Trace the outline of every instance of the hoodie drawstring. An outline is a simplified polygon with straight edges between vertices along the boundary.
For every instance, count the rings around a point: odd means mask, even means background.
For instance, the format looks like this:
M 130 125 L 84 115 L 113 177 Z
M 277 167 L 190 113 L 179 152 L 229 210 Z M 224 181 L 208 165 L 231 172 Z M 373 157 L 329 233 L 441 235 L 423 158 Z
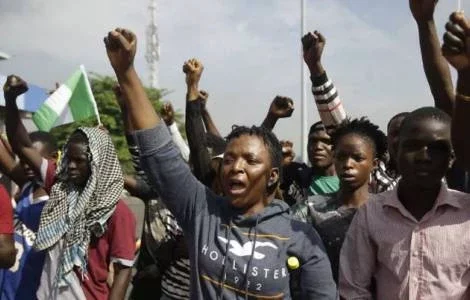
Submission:
M 248 280 L 249 276 L 249 272 L 252 262 L 254 255 L 257 239 L 257 228 L 259 221 L 259 215 L 256 219 L 256 221 L 254 229 L 254 237 L 252 247 L 252 251 L 248 263 L 245 276 L 245 300 L 249 299 L 248 298 L 248 288 L 249 282 Z
M 229 222 L 228 233 L 226 234 L 227 244 L 226 242 L 226 247 L 224 255 L 224 261 L 222 273 L 222 278 L 217 297 L 217 300 L 221 300 L 222 298 L 222 294 L 225 287 L 226 275 L 227 263 L 229 247 L 231 235 L 232 227 L 232 221 L 231 218 Z

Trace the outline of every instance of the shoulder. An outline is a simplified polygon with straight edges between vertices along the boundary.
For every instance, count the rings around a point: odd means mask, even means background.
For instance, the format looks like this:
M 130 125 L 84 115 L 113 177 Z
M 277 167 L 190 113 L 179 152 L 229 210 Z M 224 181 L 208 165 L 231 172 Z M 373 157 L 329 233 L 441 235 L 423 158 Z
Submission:
M 461 207 L 470 212 L 470 194 L 451 189 L 448 189 L 447 194 L 449 199 L 448 200 L 456 203 L 460 205 Z
M 332 193 L 332 194 L 323 195 L 319 195 L 309 196 L 306 202 L 307 204 L 319 212 L 338 208 L 337 207 L 336 203 L 337 205 L 336 193 Z
M 111 222 L 116 223 L 116 225 L 120 226 L 119 222 L 126 221 L 135 223 L 135 217 L 133 213 L 125 202 L 121 198 L 117 203 L 114 211 L 111 218 Z

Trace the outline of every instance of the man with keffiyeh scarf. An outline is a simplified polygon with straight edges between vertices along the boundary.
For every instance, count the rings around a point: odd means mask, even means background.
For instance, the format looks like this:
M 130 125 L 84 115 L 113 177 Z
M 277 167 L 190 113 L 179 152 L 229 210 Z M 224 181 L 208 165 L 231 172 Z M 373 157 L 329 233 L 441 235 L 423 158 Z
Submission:
M 34 247 L 38 250 L 46 250 L 46 258 L 37 295 L 38 299 L 123 299 L 129 282 L 135 249 L 135 220 L 131 211 L 120 198 L 123 187 L 123 180 L 120 165 L 110 137 L 103 130 L 96 128 L 79 128 L 70 137 L 65 146 L 63 159 L 57 167 L 56 176 L 47 176 L 43 180 L 45 190 L 50 194 L 50 199 L 42 211 L 40 223 Z M 18 113 L 12 110 L 7 119 L 7 126 L 15 136 L 16 151 L 39 175 L 42 170 L 52 167 L 33 147 Z M 16 97 L 28 89 L 25 82 L 18 78 L 13 84 L 13 89 L 17 89 Z M 110 289 L 106 283 L 110 263 L 114 263 L 114 283 Z

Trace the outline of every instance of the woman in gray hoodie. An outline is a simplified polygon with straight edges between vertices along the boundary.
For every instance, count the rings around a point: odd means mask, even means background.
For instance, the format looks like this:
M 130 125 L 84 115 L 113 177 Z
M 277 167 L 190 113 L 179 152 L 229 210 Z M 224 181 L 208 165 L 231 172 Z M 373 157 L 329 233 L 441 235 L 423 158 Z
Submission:
M 281 156 L 281 150 L 278 139 L 265 129 L 258 127 L 247 128 L 243 127 L 236 128 L 229 136 L 223 164 L 223 186 L 226 197 L 217 196 L 195 178 L 173 143 L 165 125 L 157 115 L 147 97 L 133 65 L 136 48 L 136 37 L 131 31 L 117 28 L 105 37 L 106 51 L 126 99 L 127 111 L 135 129 L 135 137 L 141 151 L 141 163 L 148 177 L 169 209 L 174 214 L 184 231 L 188 246 L 191 265 L 191 299 L 291 299 L 290 280 L 294 272 L 299 281 L 301 299 L 336 299 L 336 287 L 332 277 L 329 261 L 319 236 L 311 226 L 295 220 L 289 216 L 288 207 L 284 202 L 274 199 L 274 191 L 279 183 Z

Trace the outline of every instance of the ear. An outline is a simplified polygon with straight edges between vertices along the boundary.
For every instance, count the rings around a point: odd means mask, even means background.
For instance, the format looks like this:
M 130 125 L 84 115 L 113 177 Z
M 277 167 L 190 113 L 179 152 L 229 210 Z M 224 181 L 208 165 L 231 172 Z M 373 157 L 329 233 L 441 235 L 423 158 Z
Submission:
M 279 168 L 272 168 L 269 175 L 268 184 L 268 189 L 270 189 L 278 183 L 280 179 L 279 176 Z
M 374 170 L 378 168 L 379 166 L 380 160 L 377 158 L 376 157 L 373 161 L 373 168 Z

